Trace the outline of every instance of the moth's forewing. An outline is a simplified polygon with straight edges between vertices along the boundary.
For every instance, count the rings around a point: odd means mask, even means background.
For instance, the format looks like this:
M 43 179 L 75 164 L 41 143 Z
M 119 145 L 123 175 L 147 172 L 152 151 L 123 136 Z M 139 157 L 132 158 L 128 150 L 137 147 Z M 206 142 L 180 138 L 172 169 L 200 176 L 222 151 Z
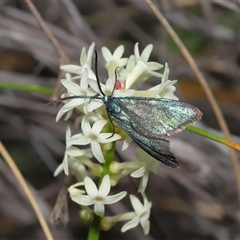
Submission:
M 166 138 L 162 135 L 157 138 L 152 138 L 152 136 L 147 137 L 143 135 L 137 131 L 136 132 L 132 126 L 132 128 L 130 132 L 126 129 L 123 128 L 138 145 L 150 155 L 161 162 L 170 167 L 178 167 L 179 165 L 178 161 L 177 160 L 171 152 L 169 148 L 169 141 L 165 139 Z
M 115 98 L 121 110 L 121 114 L 113 114 L 115 118 L 122 118 L 122 115 L 124 115 L 126 119 L 134 121 L 135 125 L 140 125 L 146 131 L 146 135 L 153 133 L 162 135 L 169 136 L 184 129 L 184 127 L 196 121 L 201 118 L 202 114 L 197 108 L 189 104 L 181 102 L 175 100 L 159 98 L 150 98 L 128 97 L 123 98 Z
M 130 135 L 137 144 L 152 156 L 158 160 L 169 166 L 174 167 L 178 166 L 178 162 L 170 151 L 169 148 L 169 142 L 167 141 L 165 136 L 169 136 L 184 129 L 185 126 L 196 121 L 201 118 L 202 114 L 197 108 L 189 104 L 169 99 L 133 97 L 126 97 L 120 98 L 109 97 L 106 103 L 105 102 L 108 113 L 119 125 L 122 128 Z

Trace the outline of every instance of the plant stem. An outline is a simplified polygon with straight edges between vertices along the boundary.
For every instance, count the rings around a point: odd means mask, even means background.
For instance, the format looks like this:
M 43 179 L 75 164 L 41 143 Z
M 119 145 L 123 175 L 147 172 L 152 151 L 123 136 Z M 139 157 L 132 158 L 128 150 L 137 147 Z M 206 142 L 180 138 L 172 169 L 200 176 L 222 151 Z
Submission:
M 90 240 L 98 240 L 100 235 L 100 225 L 101 217 L 96 215 L 95 213 L 94 215 L 94 219 L 92 224 L 89 230 L 88 237 L 87 239 Z

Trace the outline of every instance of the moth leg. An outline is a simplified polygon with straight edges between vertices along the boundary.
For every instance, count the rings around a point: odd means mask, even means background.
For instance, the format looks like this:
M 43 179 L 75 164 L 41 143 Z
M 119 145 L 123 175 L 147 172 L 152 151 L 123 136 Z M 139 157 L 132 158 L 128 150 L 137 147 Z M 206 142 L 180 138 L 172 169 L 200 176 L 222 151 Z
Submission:
M 106 138 L 108 139 L 112 137 L 113 137 L 113 136 L 115 133 L 115 128 L 118 127 L 114 125 L 112 120 L 108 113 L 107 111 L 107 114 L 111 124 L 113 133 L 111 134 L 112 135 Z

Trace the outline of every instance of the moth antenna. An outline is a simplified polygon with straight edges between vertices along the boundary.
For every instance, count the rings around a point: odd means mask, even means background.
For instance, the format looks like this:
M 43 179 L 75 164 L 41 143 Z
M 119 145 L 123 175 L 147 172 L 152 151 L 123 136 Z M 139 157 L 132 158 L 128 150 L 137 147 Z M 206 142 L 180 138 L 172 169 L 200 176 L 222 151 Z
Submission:
M 106 94 L 102 91 L 99 78 L 98 71 L 98 55 L 96 49 L 95 51 L 95 72 L 98 86 L 99 90 L 104 97 L 105 95 Z
M 50 105 L 56 103 L 63 101 L 62 100 L 62 99 L 56 99 L 58 100 L 54 100 L 49 102 L 43 105 L 46 106 Z
M 81 96 L 72 96 L 66 97 L 51 101 L 52 102 L 49 102 L 43 106 L 45 106 L 50 105 L 56 103 L 61 102 L 65 100 L 76 99 L 82 98 L 87 99 L 100 99 L 102 98 L 96 95 L 94 96 L 83 96 L 79 95 Z
M 110 98 L 113 94 L 117 83 L 117 71 L 119 67 L 118 66 L 115 70 L 115 81 L 113 89 L 111 93 Z
M 98 86 L 99 90 L 103 96 L 106 96 L 101 87 L 98 73 L 98 55 L 96 49 L 95 51 L 95 72 Z M 111 124 L 113 133 L 108 137 L 107 138 L 107 139 L 113 137 L 113 136 L 115 133 L 115 128 L 116 126 L 114 125 L 112 120 L 108 112 L 107 113 L 107 114 Z M 116 86 L 117 82 L 117 69 L 119 68 L 118 66 L 115 70 L 115 83 L 111 94 L 110 97 L 112 96 Z

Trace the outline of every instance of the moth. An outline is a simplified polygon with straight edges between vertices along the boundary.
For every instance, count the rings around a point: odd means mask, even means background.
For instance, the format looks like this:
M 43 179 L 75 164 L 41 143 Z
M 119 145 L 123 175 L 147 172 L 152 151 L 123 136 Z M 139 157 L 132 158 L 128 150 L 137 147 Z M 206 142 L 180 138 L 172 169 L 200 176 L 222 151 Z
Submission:
M 108 114 L 140 147 L 150 155 L 161 162 L 170 167 L 178 167 L 179 165 L 177 160 L 171 152 L 169 146 L 169 141 L 165 138 L 183 130 L 188 125 L 200 119 L 202 115 L 201 111 L 197 108 L 187 103 L 180 102 L 175 100 L 160 98 L 129 97 L 110 97 L 103 96 L 102 99 L 106 107 L 106 110 Z
M 96 57 L 95 66 L 96 77 L 99 90 L 102 96 L 74 96 L 63 98 L 53 102 L 76 98 L 80 98 L 101 99 L 105 105 L 107 113 L 114 129 L 113 120 L 146 152 L 153 157 L 170 167 L 178 167 L 179 165 L 178 161 L 170 150 L 170 145 L 167 137 L 183 130 L 186 126 L 195 122 L 202 118 L 202 112 L 197 108 L 189 104 L 174 100 L 162 98 L 126 97 L 113 97 L 113 91 L 110 96 L 106 96 L 101 87 L 97 69 L 97 54 L 95 50 Z

